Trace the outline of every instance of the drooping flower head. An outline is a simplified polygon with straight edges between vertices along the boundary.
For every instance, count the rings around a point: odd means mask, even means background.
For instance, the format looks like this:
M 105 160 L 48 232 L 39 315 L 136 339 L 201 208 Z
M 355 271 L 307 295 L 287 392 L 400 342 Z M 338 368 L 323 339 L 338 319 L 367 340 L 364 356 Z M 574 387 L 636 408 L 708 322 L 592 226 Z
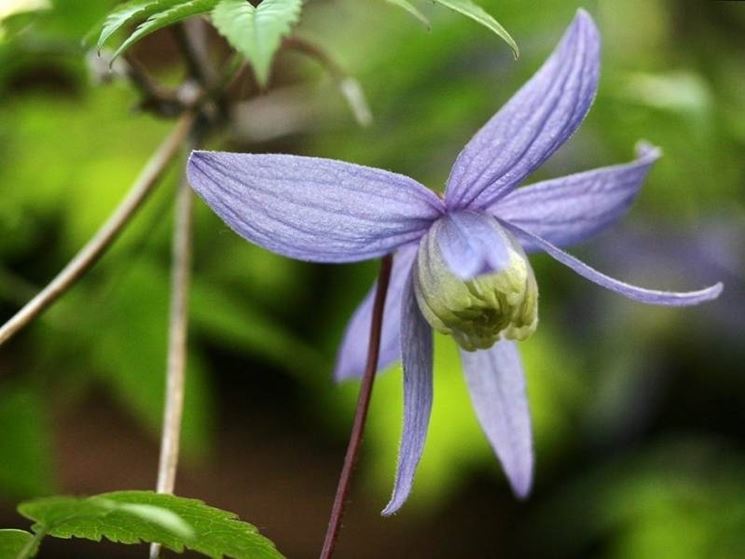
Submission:
M 523 188 L 516 188 L 573 134 L 589 110 L 597 88 L 599 69 L 599 36 L 592 18 L 581 9 L 551 56 L 509 102 L 480 129 L 456 159 L 442 199 L 411 178 L 382 170 L 331 160 L 299 156 L 193 152 L 187 170 L 194 189 L 231 228 L 251 242 L 288 257 L 315 262 L 354 262 L 396 253 L 384 314 L 379 370 L 402 358 L 404 374 L 404 425 L 393 497 L 382 513 L 393 514 L 407 499 L 424 445 L 432 402 L 432 329 L 451 335 L 460 346 L 465 375 L 476 414 L 517 496 L 529 493 L 533 467 L 530 421 L 521 362 L 515 341 L 528 338 L 538 323 L 538 287 L 526 253 L 543 251 L 590 281 L 636 301 L 657 305 L 680 306 L 697 304 L 719 296 L 721 284 L 698 291 L 679 293 L 643 289 L 610 278 L 561 250 L 604 229 L 626 213 L 660 150 L 640 143 L 635 161 L 546 181 Z M 359 376 L 363 372 L 373 300 L 371 292 L 352 317 L 340 349 L 335 374 L 338 379 Z

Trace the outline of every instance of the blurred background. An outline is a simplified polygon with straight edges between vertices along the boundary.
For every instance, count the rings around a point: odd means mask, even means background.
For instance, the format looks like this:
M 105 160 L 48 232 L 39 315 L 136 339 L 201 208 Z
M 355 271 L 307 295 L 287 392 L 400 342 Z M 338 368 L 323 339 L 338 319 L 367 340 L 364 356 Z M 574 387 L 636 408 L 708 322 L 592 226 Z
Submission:
M 338 557 L 499 558 L 722 559 L 745 556 L 745 3 L 693 0 L 478 0 L 507 28 L 522 48 L 519 61 L 491 32 L 454 13 L 425 4 L 432 30 L 383 0 L 311 0 L 296 34 L 324 48 L 361 82 L 375 119 L 368 128 L 358 127 L 331 79 L 315 61 L 290 50 L 278 53 L 269 90 L 260 93 L 248 71 L 233 86 L 240 104 L 225 134 L 212 138 L 209 148 L 325 156 L 395 170 L 440 190 L 460 148 L 542 63 L 581 4 L 596 18 L 604 40 L 601 86 L 593 110 L 577 135 L 538 172 L 537 179 L 630 160 L 635 142 L 645 138 L 665 151 L 627 220 L 573 252 L 611 275 L 649 287 L 693 289 L 724 280 L 725 292 L 718 301 L 692 310 L 646 307 L 605 292 L 543 256 L 532 257 L 541 291 L 541 327 L 522 345 L 536 440 L 536 484 L 529 501 L 514 500 L 470 406 L 454 344 L 446 338 L 436 340 L 434 415 L 412 498 L 394 519 L 378 516 L 391 490 L 402 417 L 401 372 L 397 367 L 377 379 L 365 443 L 339 547 Z M 246 244 L 197 202 L 184 455 L 176 491 L 236 512 L 259 527 L 291 559 L 317 556 L 351 424 L 358 384 L 334 385 L 330 373 L 345 322 L 375 277 L 375 264 L 323 266 L 290 261 Z M 55 493 L 84 494 L 155 485 L 165 366 L 171 206 L 181 162 L 115 246 L 81 282 L 38 321 L 0 350 L 0 522 L 3 527 L 27 527 L 14 508 L 20 499 Z M 138 94 L 124 79 L 101 84 L 106 67 L 80 47 L 81 39 L 113 3 L 99 0 L 53 0 L 52 8 L 8 23 L 0 40 L 0 320 L 4 321 L 52 277 L 105 220 L 172 124 L 137 110 Z M 171 34 L 165 29 L 137 45 L 132 54 L 160 79 L 175 84 L 184 74 Z M 145 548 L 48 540 L 40 557 L 144 557 Z M 224 59 L 225 47 L 211 35 L 216 64 Z

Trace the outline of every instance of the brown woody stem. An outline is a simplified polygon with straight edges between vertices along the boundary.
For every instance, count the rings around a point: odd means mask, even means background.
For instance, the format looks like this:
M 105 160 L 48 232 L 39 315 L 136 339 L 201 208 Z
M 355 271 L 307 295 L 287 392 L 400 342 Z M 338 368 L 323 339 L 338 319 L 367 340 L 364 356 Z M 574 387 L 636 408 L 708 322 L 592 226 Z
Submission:
M 336 493 L 321 554 L 321 559 L 328 559 L 332 557 L 337 542 L 353 472 L 361 446 L 368 411 L 379 357 L 383 315 L 392 266 L 392 255 L 387 255 L 382 260 L 375 296 L 371 322 L 367 361 L 358 398 L 354 420 L 345 458 Z

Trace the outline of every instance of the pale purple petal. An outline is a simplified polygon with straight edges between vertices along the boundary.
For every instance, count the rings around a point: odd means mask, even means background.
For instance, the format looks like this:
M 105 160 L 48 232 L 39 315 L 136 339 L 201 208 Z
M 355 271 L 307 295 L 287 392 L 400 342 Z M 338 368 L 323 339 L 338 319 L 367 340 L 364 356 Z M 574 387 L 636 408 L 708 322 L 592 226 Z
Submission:
M 392 497 L 381 514 L 390 515 L 394 513 L 403 505 L 411 490 L 416 469 L 421 457 L 427 433 L 432 403 L 432 391 L 433 343 L 432 330 L 422 315 L 415 298 L 413 287 L 413 274 L 411 274 L 403 293 L 401 321 L 401 346 L 404 374 L 404 422 L 399 454 L 396 478 Z
M 391 275 L 383 316 L 379 358 L 377 371 L 383 370 L 401 358 L 400 330 L 401 306 L 404 287 L 409 278 L 411 268 L 417 253 L 417 243 L 404 247 L 395 253 Z M 377 283 L 375 283 L 348 323 L 338 354 L 334 375 L 337 381 L 361 377 L 366 366 L 371 324 L 372 311 Z
M 461 350 L 461 357 L 472 402 L 481 426 L 500 461 L 514 492 L 518 497 L 525 498 L 531 489 L 533 470 L 533 452 L 530 416 L 526 394 L 523 370 L 517 345 L 511 341 L 504 340 L 496 343 L 491 349 L 472 352 Z
M 511 192 L 488 210 L 502 220 L 509 222 L 529 231 L 560 247 L 565 247 L 584 240 L 611 225 L 626 213 L 640 189 L 652 165 L 660 157 L 660 150 L 648 144 L 640 144 L 637 149 L 637 159 L 631 163 L 606 167 L 542 182 Z M 538 246 L 527 242 L 524 249 L 529 252 L 538 250 Z
M 612 278 L 595 270 L 586 264 L 555 246 L 546 240 L 525 230 L 506 223 L 505 226 L 516 234 L 521 243 L 524 240 L 533 244 L 583 277 L 599 285 L 633 300 L 648 304 L 667 306 L 686 306 L 695 305 L 715 299 L 719 296 L 723 288 L 721 282 L 707 288 L 695 291 L 685 292 L 675 292 L 652 290 L 631 285 Z
M 588 13 L 581 9 L 553 53 L 540 69 L 497 114 L 488 121 L 466 146 L 457 158 L 448 181 L 445 198 L 448 208 L 486 208 L 513 189 L 529 174 L 553 154 L 573 133 L 585 117 L 593 101 L 598 83 L 600 41 L 596 26 Z
M 436 222 L 429 233 L 434 235 L 443 256 L 450 270 L 457 276 L 466 281 L 483 274 L 500 271 L 510 264 L 509 241 L 501 226 L 494 217 L 484 212 L 461 211 L 450 213 Z
M 349 262 L 373 258 L 393 252 L 399 247 L 419 239 L 442 211 L 442 204 L 435 194 L 410 178 L 378 169 L 324 159 L 287 155 L 262 155 L 196 151 L 192 153 L 188 166 L 189 179 L 193 187 L 214 211 L 235 231 L 249 241 L 277 253 L 297 259 L 320 262 Z

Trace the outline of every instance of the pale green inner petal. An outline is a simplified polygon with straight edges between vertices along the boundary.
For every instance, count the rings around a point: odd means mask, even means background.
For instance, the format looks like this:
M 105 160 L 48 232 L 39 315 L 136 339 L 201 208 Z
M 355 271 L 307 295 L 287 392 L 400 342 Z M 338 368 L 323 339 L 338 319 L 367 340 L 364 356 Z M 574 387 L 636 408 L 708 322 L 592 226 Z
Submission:
M 503 230 L 495 220 L 494 225 L 503 236 L 509 250 L 510 264 L 500 272 L 487 274 L 465 281 L 457 277 L 448 267 L 442 255 L 437 238 L 436 224 L 422 241 L 418 252 L 414 280 L 415 294 L 424 317 L 435 330 L 451 335 L 462 348 L 469 351 L 489 348 L 501 338 L 517 340 L 524 340 L 535 331 L 538 321 L 538 290 L 533 271 L 521 246 L 510 234 Z

